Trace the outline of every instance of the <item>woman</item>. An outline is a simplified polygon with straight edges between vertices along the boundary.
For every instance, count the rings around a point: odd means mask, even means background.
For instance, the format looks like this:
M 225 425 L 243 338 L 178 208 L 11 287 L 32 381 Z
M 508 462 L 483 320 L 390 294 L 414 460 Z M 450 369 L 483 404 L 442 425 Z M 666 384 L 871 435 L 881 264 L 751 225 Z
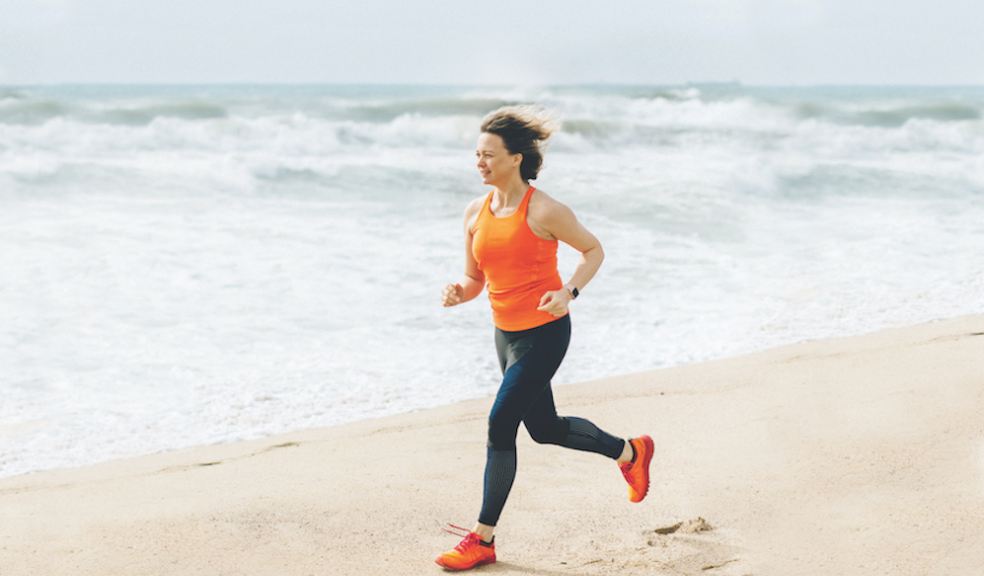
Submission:
M 647 494 L 649 484 L 648 469 L 654 446 L 649 435 L 624 440 L 610 435 L 584 418 L 556 414 L 550 382 L 568 348 L 571 328 L 569 306 L 596 273 L 605 255 L 597 238 L 581 225 L 569 207 L 528 183 L 536 177 L 543 161 L 540 145 L 553 131 L 532 108 L 516 106 L 497 109 L 483 119 L 476 152 L 478 170 L 491 192 L 470 202 L 464 213 L 465 275 L 461 282 L 445 286 L 442 306 L 451 307 L 472 300 L 481 293 L 487 281 L 495 329 L 495 342 L 503 379 L 489 416 L 483 503 L 476 525 L 471 530 L 451 524 L 455 530 L 445 530 L 464 538 L 455 548 L 437 557 L 435 561 L 445 568 L 459 571 L 495 561 L 494 530 L 516 475 L 516 439 L 519 423 L 523 421 L 533 441 L 598 453 L 615 460 L 628 484 L 629 501 L 640 502 Z M 582 252 L 582 260 L 567 283 L 562 283 L 557 267 L 558 240 Z

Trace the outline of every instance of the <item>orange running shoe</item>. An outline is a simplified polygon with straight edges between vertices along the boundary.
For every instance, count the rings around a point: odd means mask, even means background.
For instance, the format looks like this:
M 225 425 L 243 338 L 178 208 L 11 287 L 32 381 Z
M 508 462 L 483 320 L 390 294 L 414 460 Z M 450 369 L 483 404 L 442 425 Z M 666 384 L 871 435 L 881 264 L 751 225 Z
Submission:
M 462 527 L 450 523 L 448 524 L 459 531 L 453 531 L 442 527 L 442 530 L 458 536 L 464 536 L 463 540 L 450 551 L 443 553 L 436 558 L 435 562 L 446 569 L 456 571 L 469 569 L 482 565 L 496 562 L 494 539 L 494 535 L 489 545 L 484 544 L 478 534 Z M 462 532 L 467 532 L 466 536 Z
M 628 484 L 628 490 L 629 500 L 635 503 L 640 502 L 647 496 L 649 485 L 649 467 L 654 451 L 653 441 L 649 435 L 643 435 L 637 438 L 628 439 L 635 450 L 636 458 L 635 462 L 626 462 L 618 465 Z

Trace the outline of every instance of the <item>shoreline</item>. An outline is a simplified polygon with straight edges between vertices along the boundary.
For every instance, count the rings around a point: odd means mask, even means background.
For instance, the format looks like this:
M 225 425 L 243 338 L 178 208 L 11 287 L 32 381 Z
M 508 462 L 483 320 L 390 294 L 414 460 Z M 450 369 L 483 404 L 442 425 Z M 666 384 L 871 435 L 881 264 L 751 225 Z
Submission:
M 0 481 L 20 479 L 47 472 L 67 471 L 108 464 L 121 460 L 129 460 L 168 455 L 173 452 L 193 450 L 231 444 L 258 443 L 303 432 L 322 430 L 364 422 L 383 419 L 452 406 L 460 403 L 481 401 L 485 399 L 494 399 L 495 391 L 488 395 L 462 399 L 442 404 L 414 408 L 409 411 L 363 417 L 339 423 L 303 427 L 244 439 L 224 440 L 208 443 L 199 443 L 147 452 L 111 457 L 95 461 L 76 464 L 70 464 L 0 476 Z M 931 319 L 912 324 L 907 324 L 901 321 L 885 326 L 858 333 L 833 336 L 816 336 L 784 344 L 780 344 L 722 356 L 690 361 L 638 371 L 621 372 L 572 382 L 554 383 L 553 388 L 572 386 L 616 379 L 633 378 L 637 376 L 663 370 L 670 370 L 708 363 L 728 360 L 798 345 L 821 341 L 862 336 L 888 330 L 906 328 L 976 316 L 975 314 L 964 314 L 957 316 Z
M 618 437 L 649 432 L 656 441 L 651 493 L 642 504 L 629 504 L 618 470 L 599 455 L 534 444 L 520 427 L 518 473 L 497 532 L 498 562 L 484 571 L 509 574 L 652 574 L 654 569 L 683 574 L 744 574 L 767 570 L 790 574 L 867 573 L 891 569 L 896 574 L 955 573 L 984 563 L 984 546 L 976 535 L 984 529 L 984 519 L 970 512 L 984 504 L 984 440 L 978 422 L 984 396 L 984 315 L 969 315 L 855 335 L 801 342 L 737 356 L 553 387 L 559 414 L 583 415 Z M 431 559 L 457 542 L 439 530 L 445 521 L 470 526 L 480 507 L 486 418 L 492 395 L 431 408 L 235 442 L 199 446 L 0 478 L 0 562 L 5 574 L 107 574 L 118 573 L 363 574 L 442 573 Z M 713 528 L 705 532 L 660 534 L 656 530 L 701 517 Z

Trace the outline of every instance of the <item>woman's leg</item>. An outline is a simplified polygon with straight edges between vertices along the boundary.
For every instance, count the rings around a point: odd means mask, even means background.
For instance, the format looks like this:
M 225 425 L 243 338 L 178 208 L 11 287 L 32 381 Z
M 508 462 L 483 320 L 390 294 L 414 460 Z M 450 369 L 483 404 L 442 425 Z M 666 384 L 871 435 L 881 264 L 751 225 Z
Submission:
M 599 428 L 589 420 L 574 416 L 561 417 L 557 415 L 550 383 L 533 405 L 523 421 L 531 437 L 535 442 L 545 444 L 554 444 L 577 450 L 593 452 L 604 455 L 615 460 L 620 460 L 629 442 L 612 435 Z
M 487 447 L 487 458 L 484 481 L 483 503 L 478 521 L 484 531 L 483 538 L 491 532 L 488 528 L 496 525 L 514 481 L 517 461 L 515 441 L 519 424 L 548 385 L 566 353 L 570 337 L 570 320 L 566 317 L 531 330 L 512 333 L 496 330 L 496 344 L 504 377 L 489 416 Z

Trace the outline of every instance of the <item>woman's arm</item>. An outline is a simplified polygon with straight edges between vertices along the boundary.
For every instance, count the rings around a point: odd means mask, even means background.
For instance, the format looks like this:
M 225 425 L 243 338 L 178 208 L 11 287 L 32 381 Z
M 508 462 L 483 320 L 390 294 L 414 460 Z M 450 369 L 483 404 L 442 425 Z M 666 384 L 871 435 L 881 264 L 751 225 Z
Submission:
M 545 206 L 539 220 L 542 226 L 553 236 L 581 252 L 582 258 L 571 277 L 561 290 L 544 292 L 539 303 L 538 310 L 545 311 L 560 317 L 567 312 L 568 303 L 574 298 L 569 290 L 577 288 L 580 293 L 596 274 L 604 259 L 604 252 L 599 240 L 579 222 L 571 209 L 560 202 L 554 201 Z
M 470 229 L 470 222 L 476 211 L 476 204 L 480 199 L 484 204 L 484 197 L 472 202 L 466 207 L 464 215 L 465 257 L 465 269 L 463 279 L 456 284 L 450 284 L 444 288 L 444 306 L 452 306 L 472 300 L 480 294 L 484 288 L 486 283 L 484 273 L 480 270 L 472 252 L 472 246 L 473 236 Z

